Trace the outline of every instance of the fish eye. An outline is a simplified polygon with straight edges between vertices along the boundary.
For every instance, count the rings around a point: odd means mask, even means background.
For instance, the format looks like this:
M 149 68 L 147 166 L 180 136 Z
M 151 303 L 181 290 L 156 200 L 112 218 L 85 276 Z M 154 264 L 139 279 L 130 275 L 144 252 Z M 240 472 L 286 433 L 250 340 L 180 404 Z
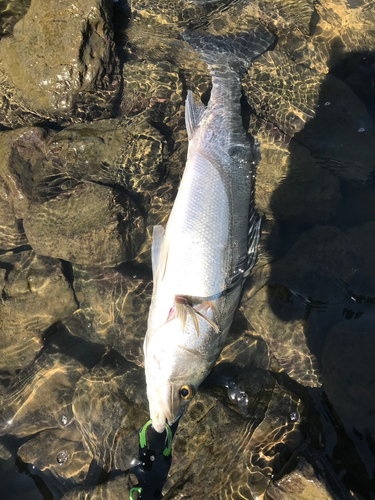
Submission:
M 185 385 L 180 388 L 180 395 L 182 399 L 187 400 L 192 397 L 193 393 L 193 391 L 192 387 L 188 385 Z

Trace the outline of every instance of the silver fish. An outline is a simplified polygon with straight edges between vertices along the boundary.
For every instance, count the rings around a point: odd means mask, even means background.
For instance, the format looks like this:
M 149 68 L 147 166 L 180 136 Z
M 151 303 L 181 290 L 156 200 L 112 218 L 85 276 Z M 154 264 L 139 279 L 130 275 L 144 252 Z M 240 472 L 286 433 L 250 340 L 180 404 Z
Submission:
M 218 37 L 185 31 L 183 37 L 208 65 L 212 78 L 212 90 L 208 106 L 194 102 L 191 91 L 187 94 L 185 118 L 189 141 L 187 162 L 175 202 L 165 229 L 155 225 L 153 233 L 152 260 L 154 284 L 144 348 L 148 400 L 153 427 L 159 432 L 178 418 L 214 365 L 224 345 L 234 314 L 239 302 L 244 281 L 255 263 L 260 232 L 260 219 L 254 207 L 255 168 L 260 158 L 259 145 L 244 131 L 241 114 L 241 77 L 256 57 L 267 50 L 273 41 L 272 35 L 265 33 L 249 33 L 231 37 Z

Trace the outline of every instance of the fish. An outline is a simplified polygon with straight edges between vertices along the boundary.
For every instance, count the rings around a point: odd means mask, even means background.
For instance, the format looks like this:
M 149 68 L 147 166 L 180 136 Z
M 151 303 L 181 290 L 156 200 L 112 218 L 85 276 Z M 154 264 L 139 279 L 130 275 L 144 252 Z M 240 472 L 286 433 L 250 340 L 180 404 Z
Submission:
M 153 227 L 152 257 L 153 289 L 144 344 L 145 371 L 150 415 L 154 429 L 160 433 L 179 418 L 213 367 L 223 347 L 241 296 L 243 285 L 257 259 L 261 220 L 255 208 L 255 171 L 260 159 L 260 145 L 244 130 L 241 112 L 241 79 L 255 58 L 270 48 L 274 41 L 274 36 L 266 32 L 251 32 L 225 37 L 187 31 L 182 34 L 182 39 L 194 49 L 208 66 L 212 79 L 212 89 L 207 107 L 200 102 L 195 102 L 191 90 L 186 94 L 185 119 L 189 143 L 186 164 L 174 204 L 165 228 L 160 225 Z

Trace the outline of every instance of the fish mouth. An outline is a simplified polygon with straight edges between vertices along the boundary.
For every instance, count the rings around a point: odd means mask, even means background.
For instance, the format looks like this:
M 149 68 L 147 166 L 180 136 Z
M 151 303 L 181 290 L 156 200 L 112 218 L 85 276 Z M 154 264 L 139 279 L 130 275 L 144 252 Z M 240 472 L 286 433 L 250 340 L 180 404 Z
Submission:
M 169 383 L 164 387 L 156 390 L 156 408 L 152 408 L 151 415 L 152 425 L 157 432 L 162 433 L 165 429 L 167 422 L 170 426 L 174 422 L 175 418 L 173 411 L 173 389 L 172 384 Z

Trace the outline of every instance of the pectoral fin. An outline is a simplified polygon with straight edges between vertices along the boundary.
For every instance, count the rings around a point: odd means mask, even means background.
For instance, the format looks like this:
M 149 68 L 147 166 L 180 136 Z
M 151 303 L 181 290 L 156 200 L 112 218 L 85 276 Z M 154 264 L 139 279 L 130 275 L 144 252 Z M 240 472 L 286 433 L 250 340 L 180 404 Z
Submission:
M 204 314 L 201 311 L 206 309 L 210 307 L 213 311 L 215 316 L 217 316 L 217 309 L 213 302 L 209 301 L 198 304 L 195 306 L 193 306 L 193 299 L 189 297 L 181 295 L 175 295 L 175 311 L 176 315 L 180 320 L 184 331 L 185 329 L 188 315 L 191 317 L 198 335 L 199 337 L 200 331 L 198 317 L 200 317 L 209 323 L 216 333 L 220 332 L 219 326 L 212 320 Z
M 160 225 L 153 226 L 152 256 L 152 267 L 154 282 L 159 278 L 163 279 L 164 277 L 168 260 L 168 244 L 165 244 L 165 229 Z
M 161 225 L 153 226 L 152 253 L 152 270 L 154 276 L 158 265 L 159 264 L 162 246 L 164 238 L 165 229 Z

